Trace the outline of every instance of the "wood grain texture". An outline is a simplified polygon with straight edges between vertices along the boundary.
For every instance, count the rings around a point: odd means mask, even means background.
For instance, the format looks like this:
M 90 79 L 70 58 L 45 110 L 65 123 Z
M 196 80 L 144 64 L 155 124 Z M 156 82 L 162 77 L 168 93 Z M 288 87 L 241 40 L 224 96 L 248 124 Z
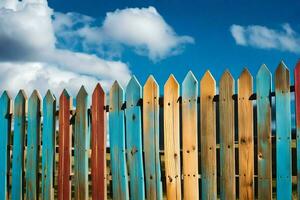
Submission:
M 184 189 L 183 191 L 184 199 L 189 200 L 199 199 L 198 169 L 198 139 L 197 108 L 198 86 L 198 82 L 192 72 L 190 71 L 186 76 L 182 84 L 182 140 L 183 148 L 182 146 L 183 154 L 183 181 Z
M 275 79 L 275 84 L 276 106 L 276 162 L 277 178 L 276 182 L 277 194 L 277 199 L 283 199 L 287 200 L 292 198 L 292 186 L 291 155 L 291 117 L 290 94 L 290 83 L 289 70 L 282 61 L 276 70 Z
M 253 105 L 252 100 L 249 99 L 252 94 L 253 90 L 253 79 L 250 73 L 247 69 L 244 69 L 238 80 L 238 127 L 239 149 L 239 199 L 251 200 L 254 199 L 254 154 L 253 131 Z
M 220 199 L 236 199 L 235 180 L 235 150 L 234 143 L 235 145 L 234 139 L 235 133 L 234 128 L 235 130 L 234 117 L 234 102 L 232 97 L 235 89 L 234 84 L 234 80 L 229 71 L 225 71 L 221 78 L 219 88 L 219 94 L 220 124 L 220 194 L 221 192 Z
M 103 89 L 100 84 L 97 84 L 96 89 L 95 87 L 92 97 L 91 118 L 92 128 L 91 126 L 92 134 L 91 138 L 92 142 L 91 149 L 92 150 L 91 155 L 92 193 L 92 199 L 99 199 L 103 200 L 107 199 L 107 191 L 106 186 L 107 188 L 106 169 L 106 143 L 107 139 L 106 132 L 106 111 L 105 106 L 106 102 L 105 93 Z
M 110 138 L 109 136 L 110 144 L 111 166 L 112 179 L 113 199 L 120 200 L 129 200 L 128 182 L 128 178 L 126 162 L 125 147 L 125 134 L 124 115 L 124 111 L 122 108 L 124 101 L 124 92 L 122 88 L 116 80 L 110 90 L 109 117 L 109 130 Z
M 296 139 L 297 149 L 297 183 L 298 199 L 300 199 L 300 61 L 298 61 L 297 65 L 296 65 L 294 74 L 295 86 L 295 97 L 296 115 L 296 127 L 297 135 Z
M 207 71 L 202 78 L 200 84 L 200 112 L 201 124 L 200 136 L 201 146 L 201 181 L 202 195 L 202 199 L 209 200 L 213 200 L 217 199 L 217 186 L 216 163 L 216 107 L 215 103 L 213 99 L 216 93 L 216 85 L 215 81 L 213 77 L 209 71 Z
M 144 147 L 145 161 L 146 199 L 149 200 L 161 200 L 163 195 L 161 177 L 161 170 L 159 154 L 159 140 L 160 136 L 159 127 L 159 87 L 153 76 L 149 76 L 144 86 L 143 91 L 143 133 Z
M 58 175 L 58 199 L 61 200 L 66 200 L 71 199 L 71 184 L 70 180 L 71 166 L 71 138 L 70 115 L 70 111 L 72 103 L 71 98 L 66 90 L 64 90 L 61 95 L 59 101 L 59 152 Z
M 26 182 L 26 199 L 30 199 L 34 200 L 38 199 L 39 191 L 39 180 L 38 176 L 39 166 L 39 159 L 40 137 L 40 132 L 41 122 L 40 118 L 41 114 L 41 98 L 37 90 L 34 90 L 28 101 L 28 113 L 27 136 L 27 141 L 26 164 L 26 172 L 25 176 Z
M 125 97 L 126 99 L 126 108 L 125 112 L 126 116 L 126 145 L 128 154 L 127 155 L 127 162 L 129 170 L 130 180 L 130 194 L 132 195 L 129 197 L 133 200 L 139 200 L 145 199 L 144 175 L 143 162 L 142 144 L 141 121 L 141 109 L 140 100 L 142 96 L 141 86 L 135 76 L 133 76 L 127 85 Z
M 8 193 L 9 185 L 9 168 L 11 160 L 10 159 L 9 140 L 11 133 L 11 98 L 8 94 L 7 91 L 4 91 L 0 99 L 0 128 L 1 132 L 0 137 L 0 158 L 1 162 L 0 167 L 0 199 L 3 200 L 9 199 L 9 191 Z
M 167 199 L 172 200 L 177 200 L 181 199 L 181 180 L 180 157 L 180 146 L 179 123 L 179 85 L 177 81 L 173 75 L 171 75 L 167 81 L 164 86 L 164 143 L 165 163 L 166 185 Z
M 26 108 L 27 98 L 25 92 L 22 90 L 20 90 L 15 99 L 14 104 L 14 129 L 13 146 L 13 150 L 12 157 L 13 155 L 12 164 L 12 199 L 15 200 L 15 199 L 22 200 L 24 196 L 24 150 L 25 124 Z
M 54 164 L 55 160 L 55 129 L 56 119 L 55 115 L 56 109 L 56 100 L 52 93 L 48 90 L 43 100 L 43 123 L 42 142 L 43 146 L 42 147 L 42 199 L 46 200 L 50 200 L 54 199 L 54 186 L 53 173 L 55 172 L 55 168 Z
M 75 199 L 80 200 L 88 199 L 89 194 L 88 183 L 88 149 L 89 151 L 88 142 L 88 128 L 87 103 L 88 95 L 83 85 L 79 91 L 76 97 L 76 108 L 75 123 L 74 146 L 74 171 Z
M 258 200 L 272 200 L 272 152 L 271 129 L 271 96 L 270 98 L 272 82 L 271 78 L 271 74 L 266 65 L 262 65 L 259 70 L 256 77 L 257 106 L 257 137 L 258 149 L 257 153 L 258 165 Z

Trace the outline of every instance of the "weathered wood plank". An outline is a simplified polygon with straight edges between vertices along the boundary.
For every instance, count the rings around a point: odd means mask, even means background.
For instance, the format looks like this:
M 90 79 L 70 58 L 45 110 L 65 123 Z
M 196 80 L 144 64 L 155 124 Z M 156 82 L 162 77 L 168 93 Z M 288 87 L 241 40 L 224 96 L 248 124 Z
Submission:
M 217 200 L 217 191 L 216 158 L 216 107 L 215 102 L 212 100 L 216 93 L 216 85 L 215 81 L 213 77 L 209 71 L 207 71 L 202 78 L 200 82 L 200 108 L 201 128 L 200 132 L 201 150 L 201 181 L 202 195 L 202 199 L 209 200 Z
M 297 183 L 298 199 L 300 199 L 300 60 L 296 65 L 294 74 L 295 84 L 295 97 L 296 115 L 296 127 L 297 135 L 296 139 L 297 147 Z
M 100 84 L 97 84 L 96 88 L 95 88 L 92 96 L 91 119 L 92 126 L 91 128 L 92 134 L 91 141 L 92 139 L 91 152 L 91 163 L 92 185 L 92 199 L 100 199 L 104 200 L 107 199 L 107 192 L 106 185 L 107 187 L 106 174 L 106 133 L 106 113 L 105 106 L 106 102 L 105 93 Z
M 275 84 L 276 106 L 276 144 L 277 178 L 276 182 L 277 194 L 277 199 L 283 199 L 287 200 L 292 198 L 292 182 L 291 175 L 292 177 L 291 164 L 291 117 L 290 94 L 290 83 L 289 70 L 282 61 L 276 70 L 275 79 Z
M 180 157 L 180 146 L 179 123 L 179 85 L 177 81 L 173 75 L 171 75 L 167 81 L 164 86 L 164 143 L 165 167 L 167 195 L 167 199 L 172 200 L 177 200 L 181 199 L 181 180 Z
M 144 86 L 143 91 L 143 132 L 145 160 L 146 188 L 146 196 L 147 200 L 161 200 L 163 195 L 161 177 L 161 173 L 159 153 L 159 140 L 160 136 L 159 127 L 159 87 L 153 76 L 149 76 L 149 77 Z
M 24 148 L 25 126 L 26 104 L 27 98 L 25 92 L 21 89 L 15 99 L 14 106 L 14 128 L 13 145 L 13 149 L 12 172 L 12 198 L 13 200 L 17 199 L 22 200 L 24 196 L 24 180 L 23 182 L 24 176 Z
M 127 162 L 129 170 L 130 180 L 130 192 L 132 200 L 140 200 L 145 199 L 144 175 L 143 162 L 142 144 L 141 121 L 141 111 L 140 100 L 142 96 L 141 86 L 134 75 L 129 82 L 126 89 L 126 113 L 125 111 L 126 117 L 126 145 L 128 154 L 127 155 Z
M 11 134 L 11 116 L 10 118 L 11 110 L 11 98 L 8 94 L 7 91 L 4 91 L 0 99 L 0 128 L 1 132 L 0 137 L 0 158 L 1 162 L 0 167 L 0 199 L 3 200 L 9 199 L 9 195 L 8 191 L 9 185 L 9 180 L 8 178 L 10 161 L 9 144 L 9 138 Z
M 58 175 L 58 199 L 60 200 L 64 200 L 71 199 L 71 184 L 70 180 L 71 164 L 71 138 L 70 115 L 70 111 L 72 103 L 72 98 L 71 98 L 66 90 L 64 90 L 61 95 L 60 97 L 59 104 L 59 152 Z
M 124 115 L 124 111 L 122 108 L 124 101 L 124 93 L 122 88 L 116 80 L 110 90 L 109 117 L 109 133 L 111 161 L 112 182 L 113 194 L 113 199 L 120 200 L 129 200 L 128 182 L 128 178 L 126 162 L 125 147 L 125 138 Z
M 221 78 L 219 88 L 219 94 L 220 102 L 219 100 L 220 116 L 220 176 L 220 194 L 221 192 L 220 199 L 235 199 L 236 194 L 235 187 L 235 157 L 234 138 L 235 134 L 234 127 L 235 129 L 234 118 L 234 102 L 232 97 L 235 89 L 234 84 L 234 80 L 229 71 L 225 71 Z
M 183 148 L 182 146 L 183 152 L 183 179 L 184 189 L 183 193 L 184 195 L 184 199 L 191 200 L 199 199 L 198 171 L 198 147 L 197 110 L 198 85 L 197 79 L 190 70 L 186 76 L 182 84 L 182 140 Z
M 254 154 L 253 131 L 253 105 L 252 100 L 249 99 L 252 94 L 253 90 L 253 79 L 250 73 L 247 69 L 244 69 L 238 80 L 238 127 L 239 149 L 239 199 L 251 200 L 254 199 Z
M 89 151 L 88 142 L 88 126 L 87 105 L 88 95 L 83 85 L 79 91 L 76 97 L 76 106 L 75 123 L 74 146 L 74 171 L 75 199 L 80 200 L 88 199 L 89 194 L 88 185 L 88 149 Z
M 43 143 L 42 150 L 42 199 L 46 200 L 50 200 L 54 199 L 54 185 L 53 174 L 55 170 L 54 161 L 55 163 L 55 128 L 56 120 L 55 116 L 56 108 L 56 100 L 52 93 L 48 90 L 43 100 L 43 120 L 42 145 Z
M 40 119 L 41 115 L 41 98 L 37 90 L 34 90 L 28 101 L 28 114 L 27 137 L 27 141 L 26 164 L 26 172 L 25 176 L 26 182 L 26 199 L 31 199 L 33 200 L 38 199 L 39 191 L 39 178 L 38 180 L 39 158 L 40 133 L 41 121 Z
M 271 96 L 270 98 L 272 82 L 271 78 L 271 74 L 266 65 L 262 65 L 259 70 L 256 77 L 257 106 L 257 124 L 258 150 L 257 154 L 258 164 L 258 200 L 272 200 L 272 152 L 271 129 Z

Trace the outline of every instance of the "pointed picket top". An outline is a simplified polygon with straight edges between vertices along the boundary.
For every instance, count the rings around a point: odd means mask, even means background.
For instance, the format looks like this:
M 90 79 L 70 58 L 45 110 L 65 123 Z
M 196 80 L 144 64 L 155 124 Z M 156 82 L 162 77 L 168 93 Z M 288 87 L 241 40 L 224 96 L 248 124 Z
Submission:
M 251 74 L 247 68 L 244 68 L 244 69 L 241 74 L 238 80 L 238 90 L 241 96 L 242 95 L 250 95 L 250 93 L 252 93 L 253 78 Z
M 193 73 L 191 72 L 193 71 L 189 71 L 184 79 L 182 83 L 182 94 L 183 98 L 196 98 L 198 90 L 198 82 Z
M 15 96 L 15 100 L 19 100 L 23 101 L 27 99 L 27 97 L 25 92 L 22 88 L 18 93 L 16 97 Z
M 89 95 L 88 94 L 84 86 L 82 85 L 76 97 L 76 101 L 77 103 L 79 99 L 80 101 L 80 99 L 85 97 Z
M 261 77 L 271 77 L 272 76 L 270 71 L 266 65 L 264 64 L 262 64 L 258 72 L 257 73 L 256 77 L 258 78 Z
M 117 90 L 123 92 L 123 89 L 121 85 L 120 85 L 118 81 L 114 81 L 114 82 L 110 90 L 110 92 L 116 91 Z
M 61 94 L 60 97 L 61 100 L 63 98 L 70 99 L 70 96 L 67 90 L 65 89 L 64 89 Z
M 47 90 L 47 92 L 45 96 L 44 97 L 44 101 L 48 102 L 49 103 L 53 102 L 57 99 L 55 97 L 50 90 Z
M 2 99 L 12 100 L 11 99 L 11 97 L 7 90 L 6 90 L 2 93 L 1 98 Z
M 105 92 L 100 83 L 97 83 L 97 84 L 93 92 L 92 96 L 94 97 L 96 95 L 104 95 L 105 93 Z
M 171 74 L 165 84 L 164 87 L 165 90 L 169 88 L 177 89 L 179 88 L 179 84 L 177 80 L 176 79 L 173 74 Z
M 285 90 L 285 91 L 289 90 L 289 80 L 290 82 L 289 75 L 289 70 L 283 61 L 281 61 L 278 66 L 275 73 L 275 87 L 276 89 Z
M 151 91 L 152 90 L 155 88 L 158 88 L 159 86 L 155 79 L 152 75 L 150 75 L 147 80 L 143 88 L 144 93 L 149 90 Z
M 224 82 L 225 81 L 233 82 L 234 81 L 233 77 L 229 71 L 230 70 L 226 70 L 223 74 L 220 80 L 220 84 Z
M 41 97 L 38 91 L 36 90 L 34 90 L 29 98 L 29 101 L 41 101 Z
M 203 76 L 200 82 L 200 85 L 204 84 L 215 85 L 216 83 L 216 82 L 214 78 L 209 70 L 207 70 Z
M 183 86 L 186 86 L 184 85 L 188 86 L 197 85 L 198 83 L 198 82 L 192 71 L 189 71 L 185 77 L 182 83 Z
M 131 90 L 141 90 L 141 86 L 140 84 L 134 75 L 133 75 L 129 82 L 128 82 L 127 86 L 126 91 Z
M 285 73 L 285 71 L 289 71 L 289 70 L 283 61 L 280 61 L 280 62 L 277 68 L 276 69 L 275 76 L 279 76 L 281 73 Z
M 252 79 L 252 76 L 249 70 L 245 67 L 240 75 L 239 79 L 245 79 L 243 78 L 248 79 Z
M 112 86 L 109 93 L 110 97 L 110 101 L 109 106 L 110 111 L 120 111 L 122 107 L 124 99 L 124 91 L 120 84 L 119 85 L 118 81 L 115 81 Z

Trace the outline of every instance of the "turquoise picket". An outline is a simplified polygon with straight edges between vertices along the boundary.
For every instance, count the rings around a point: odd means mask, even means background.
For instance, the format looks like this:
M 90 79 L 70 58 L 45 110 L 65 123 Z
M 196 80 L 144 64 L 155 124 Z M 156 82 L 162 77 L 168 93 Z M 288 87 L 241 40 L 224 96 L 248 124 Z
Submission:
M 42 199 L 47 200 L 55 199 L 54 198 L 53 175 L 55 168 L 54 164 L 55 162 L 55 124 L 56 100 L 52 93 L 48 90 L 43 100 L 43 118 L 42 141 Z
M 0 158 L 1 162 L 0 167 L 0 200 L 4 200 L 8 199 L 8 176 L 10 159 L 9 156 L 9 139 L 11 132 L 11 119 L 10 115 L 11 105 L 11 99 L 7 92 L 8 91 L 4 91 L 0 99 L 0 128 L 1 132 L 0 137 Z
M 12 199 L 15 200 L 22 200 L 24 195 L 23 190 L 23 186 L 24 186 L 23 182 L 24 176 L 23 178 L 24 168 L 24 147 L 25 125 L 25 120 L 26 100 L 27 98 L 24 91 L 20 90 L 15 99 L 14 104 L 14 127 L 13 142 L 12 173 Z
M 257 161 L 258 167 L 258 199 L 261 200 L 268 199 L 272 199 L 272 152 L 271 129 L 271 103 L 270 98 L 272 85 L 271 82 L 271 74 L 266 65 L 262 65 L 259 70 L 256 77 L 257 106 L 257 140 L 258 150 L 257 154 L 258 162 Z
M 40 133 L 40 119 L 41 109 L 40 104 L 41 100 L 40 96 L 36 90 L 34 90 L 28 101 L 28 114 L 27 137 L 27 141 L 26 164 L 26 172 L 25 176 L 26 180 L 26 199 L 31 199 L 33 200 L 38 199 L 39 191 L 38 171 L 39 167 L 38 168 L 39 162 L 39 155 Z
M 88 126 L 87 105 L 88 95 L 83 85 L 80 89 L 76 98 L 76 105 L 75 124 L 74 147 L 74 159 L 75 193 L 75 199 L 88 199 L 89 192 L 88 189 L 88 132 Z
M 140 200 L 145 199 L 144 174 L 143 163 L 142 143 L 141 122 L 141 105 L 139 105 L 140 100 L 142 96 L 141 86 L 134 75 L 129 82 L 127 86 L 125 95 L 126 97 L 126 144 L 128 155 L 127 153 L 128 164 L 130 179 L 130 192 L 132 200 Z
M 125 138 L 124 115 L 123 105 L 124 101 L 124 92 L 122 88 L 116 80 L 110 90 L 109 117 L 109 132 L 111 163 L 112 183 L 113 195 L 113 199 L 120 200 L 129 200 L 128 182 L 125 149 Z
M 277 190 L 277 200 L 287 200 L 292 198 L 292 182 L 291 159 L 291 116 L 290 93 L 290 85 L 289 70 L 282 61 L 278 67 L 276 71 L 275 78 L 276 114 L 276 156 L 277 168 L 276 166 L 277 174 L 276 186 Z

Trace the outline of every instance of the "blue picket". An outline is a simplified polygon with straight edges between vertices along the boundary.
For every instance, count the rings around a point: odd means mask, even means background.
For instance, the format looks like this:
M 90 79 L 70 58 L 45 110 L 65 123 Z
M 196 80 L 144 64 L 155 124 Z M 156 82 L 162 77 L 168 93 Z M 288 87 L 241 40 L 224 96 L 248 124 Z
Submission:
M 124 93 L 122 88 L 116 80 L 110 90 L 109 117 L 109 133 L 110 147 L 111 163 L 112 181 L 113 195 L 113 199 L 120 200 L 122 199 L 127 200 L 129 199 L 128 184 L 128 179 L 126 163 L 125 146 L 125 138 L 124 115 L 124 111 L 122 107 L 124 102 Z
M 276 71 L 275 78 L 275 85 L 276 107 L 276 146 L 277 178 L 276 185 L 277 191 L 277 200 L 287 200 L 292 198 L 292 182 L 291 159 L 291 116 L 290 93 L 290 87 L 289 70 L 282 61 L 278 67 Z
M 28 101 L 28 114 L 27 137 L 27 142 L 26 165 L 26 176 L 25 174 L 26 182 L 26 199 L 31 199 L 33 200 L 38 199 L 39 191 L 38 171 L 39 157 L 40 132 L 40 116 L 41 112 L 40 103 L 41 100 L 37 90 L 34 90 Z
M 80 89 L 76 98 L 76 107 L 75 124 L 74 147 L 74 165 L 75 187 L 75 199 L 88 199 L 89 192 L 88 189 L 88 132 L 88 128 L 87 124 L 88 122 L 87 109 L 87 105 L 88 95 L 83 85 Z
M 25 125 L 25 118 L 26 100 L 27 98 L 24 91 L 20 90 L 15 99 L 14 104 L 14 122 L 13 145 L 13 151 L 12 156 L 13 154 L 12 165 L 12 199 L 15 200 L 22 200 L 24 195 L 23 190 L 23 186 L 24 186 L 23 182 L 24 176 L 23 178 L 24 168 L 24 147 Z
M 143 162 L 142 145 L 141 122 L 141 107 L 139 104 L 142 94 L 141 90 L 141 86 L 134 75 L 129 82 L 126 89 L 126 123 L 126 144 L 128 155 L 127 153 L 128 164 L 130 179 L 130 189 L 131 199 L 136 200 L 145 199 L 144 175 Z
M 11 119 L 10 115 L 11 103 L 11 99 L 7 92 L 8 91 L 4 91 L 0 99 L 0 128 L 1 132 L 0 137 L 0 158 L 1 162 L 0 167 L 0 200 L 4 200 L 8 199 L 8 176 L 10 159 L 9 156 L 9 139 L 11 132 Z
M 55 162 L 55 121 L 56 103 L 56 99 L 52 94 L 49 89 L 43 100 L 43 114 L 42 145 L 42 199 L 47 200 L 55 199 L 54 198 L 53 175 L 55 168 L 54 164 Z

